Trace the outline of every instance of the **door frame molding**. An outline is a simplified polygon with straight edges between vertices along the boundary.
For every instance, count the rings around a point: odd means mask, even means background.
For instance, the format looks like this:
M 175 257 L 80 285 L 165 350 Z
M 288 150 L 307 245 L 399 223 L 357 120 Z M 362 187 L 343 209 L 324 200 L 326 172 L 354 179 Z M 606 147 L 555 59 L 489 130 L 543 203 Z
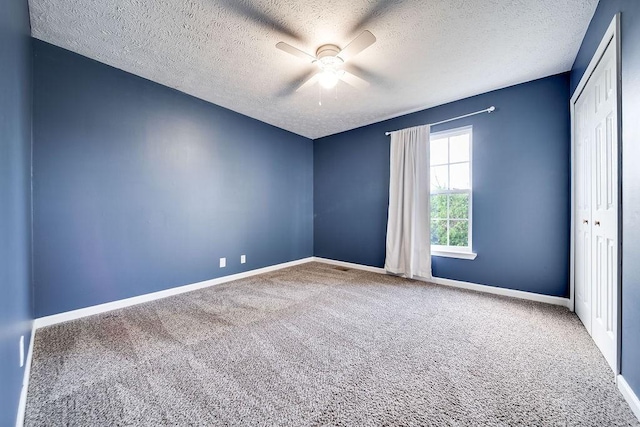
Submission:
M 614 371 L 616 375 L 620 373 L 621 361 L 621 320 L 622 310 L 621 301 L 622 291 L 621 287 L 622 281 L 622 193 L 622 164 L 621 160 L 622 152 L 622 130 L 621 113 L 622 107 L 621 50 L 620 27 L 620 13 L 617 13 L 613 18 L 579 83 L 570 101 L 571 133 L 571 201 L 570 258 L 570 290 L 569 307 L 571 311 L 575 311 L 575 199 L 576 195 L 575 180 L 575 104 L 583 91 L 610 43 L 615 45 L 615 56 L 617 87 L 617 122 L 618 166 L 618 251 L 617 304 L 616 335 L 616 365 Z

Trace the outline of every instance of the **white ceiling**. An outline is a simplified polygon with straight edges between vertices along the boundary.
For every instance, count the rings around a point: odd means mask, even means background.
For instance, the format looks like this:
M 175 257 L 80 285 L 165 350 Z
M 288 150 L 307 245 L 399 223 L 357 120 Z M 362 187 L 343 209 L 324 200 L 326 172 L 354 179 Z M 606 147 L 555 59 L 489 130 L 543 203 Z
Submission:
M 309 138 L 318 138 L 403 114 L 519 83 L 569 70 L 599 0 L 306 0 L 300 1 L 270 0 L 30 0 L 32 33 L 34 37 Z M 330 43 L 343 47 L 365 29 L 371 30 L 378 41 L 349 62 L 372 84 L 367 90 L 358 91 L 341 82 L 336 93 L 324 91 L 322 106 L 318 105 L 318 85 L 303 92 L 294 92 L 295 86 L 315 67 L 274 48 L 277 41 L 284 41 L 312 54 L 319 45 Z

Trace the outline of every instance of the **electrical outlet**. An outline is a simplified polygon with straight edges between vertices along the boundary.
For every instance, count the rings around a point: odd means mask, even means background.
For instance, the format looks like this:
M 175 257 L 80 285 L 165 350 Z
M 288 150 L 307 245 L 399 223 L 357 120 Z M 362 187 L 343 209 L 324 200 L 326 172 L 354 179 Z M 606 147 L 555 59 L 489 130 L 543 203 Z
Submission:
M 19 359 L 21 369 L 24 365 L 24 358 L 25 354 L 24 343 L 24 335 L 20 336 L 19 349 L 20 358 Z
M 226 258 L 224 257 L 222 258 L 220 258 L 220 268 L 222 268 L 226 267 Z
M 242 264 L 246 263 L 246 255 L 241 255 L 240 260 L 241 264 Z

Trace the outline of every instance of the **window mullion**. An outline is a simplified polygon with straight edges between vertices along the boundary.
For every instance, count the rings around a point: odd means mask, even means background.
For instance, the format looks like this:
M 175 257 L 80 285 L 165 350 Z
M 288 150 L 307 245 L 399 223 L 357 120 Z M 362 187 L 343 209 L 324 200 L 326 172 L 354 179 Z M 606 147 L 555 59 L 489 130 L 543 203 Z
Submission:
M 451 205 L 450 207 L 451 197 L 449 193 L 446 197 L 447 197 L 447 246 L 451 246 Z M 447 141 L 448 155 L 447 159 L 448 165 L 447 164 L 448 184 L 448 190 L 451 191 L 451 138 L 449 137 Z
M 445 196 L 447 197 L 447 246 L 451 245 L 450 244 L 450 219 L 451 215 L 450 208 L 450 199 L 451 199 L 450 195 Z

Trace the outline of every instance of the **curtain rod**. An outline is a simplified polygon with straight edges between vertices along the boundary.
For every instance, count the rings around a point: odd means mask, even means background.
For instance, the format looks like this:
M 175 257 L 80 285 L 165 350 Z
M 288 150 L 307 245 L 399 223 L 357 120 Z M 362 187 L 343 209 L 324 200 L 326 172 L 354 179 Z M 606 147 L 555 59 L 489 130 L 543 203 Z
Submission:
M 452 121 L 472 116 L 484 113 L 490 113 L 496 110 L 495 106 L 493 106 L 489 107 L 489 108 L 456 117 L 448 119 L 433 123 L 430 124 L 430 126 L 433 126 L 446 123 Z M 386 132 L 385 133 L 387 136 L 394 132 L 397 132 L 397 129 L 396 131 L 392 131 Z

